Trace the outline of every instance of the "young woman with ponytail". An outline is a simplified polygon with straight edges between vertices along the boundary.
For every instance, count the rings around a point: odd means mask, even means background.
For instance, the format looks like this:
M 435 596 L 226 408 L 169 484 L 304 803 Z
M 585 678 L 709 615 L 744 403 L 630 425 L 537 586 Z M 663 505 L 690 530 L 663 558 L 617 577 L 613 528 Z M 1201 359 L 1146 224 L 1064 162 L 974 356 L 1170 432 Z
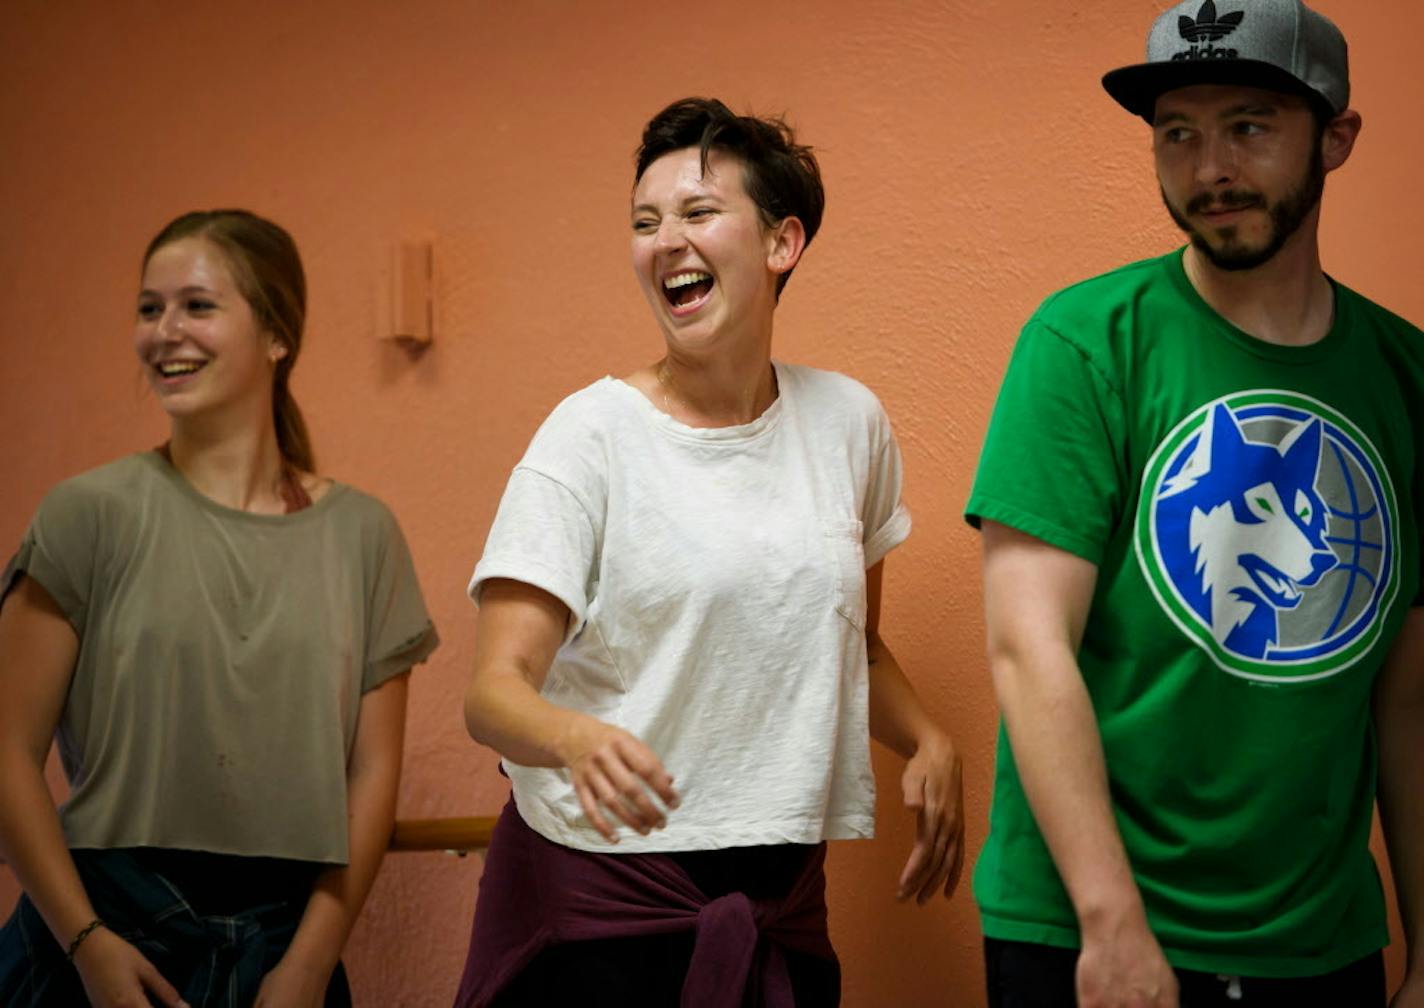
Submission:
M 26 891 L 0 936 L 0 1003 L 12 1008 L 71 1005 L 313 1006 L 350 1004 L 339 953 L 375 875 L 391 829 L 400 768 L 407 674 L 437 643 L 401 532 L 386 507 L 360 491 L 317 475 L 306 428 L 287 384 L 302 343 L 306 286 L 296 246 L 281 227 L 243 210 L 183 214 L 160 232 L 145 253 L 134 337 L 140 365 L 172 424 L 168 442 L 66 480 L 47 494 L 0 582 L 0 850 Z M 72 794 L 56 811 L 42 778 L 46 754 L 55 736 Z

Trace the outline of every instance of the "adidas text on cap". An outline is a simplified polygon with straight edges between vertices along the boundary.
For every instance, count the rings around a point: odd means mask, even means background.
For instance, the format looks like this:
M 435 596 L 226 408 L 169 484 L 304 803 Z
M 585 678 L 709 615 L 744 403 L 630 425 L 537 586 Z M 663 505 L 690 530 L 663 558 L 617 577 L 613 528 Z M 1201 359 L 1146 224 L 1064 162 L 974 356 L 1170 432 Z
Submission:
M 1104 75 L 1103 86 L 1123 107 L 1151 122 L 1157 98 L 1166 91 L 1198 84 L 1237 84 L 1307 96 L 1337 115 L 1347 107 L 1349 96 L 1347 48 L 1343 35 L 1331 21 L 1296 0 L 1223 0 L 1219 9 L 1215 0 L 1184 0 L 1156 18 L 1147 42 L 1147 62 L 1114 70 Z

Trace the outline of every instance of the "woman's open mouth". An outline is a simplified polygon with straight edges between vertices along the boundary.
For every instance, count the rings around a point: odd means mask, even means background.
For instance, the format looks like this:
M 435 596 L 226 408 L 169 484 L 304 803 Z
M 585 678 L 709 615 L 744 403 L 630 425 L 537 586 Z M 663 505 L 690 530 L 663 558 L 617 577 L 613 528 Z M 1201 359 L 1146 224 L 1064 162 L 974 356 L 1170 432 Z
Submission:
M 179 382 L 195 374 L 206 366 L 207 360 L 170 360 L 156 363 L 154 369 L 165 383 L 174 383 Z
M 663 280 L 662 286 L 664 296 L 677 314 L 685 314 L 695 311 L 706 302 L 715 283 L 711 275 L 705 271 L 689 270 L 670 275 Z

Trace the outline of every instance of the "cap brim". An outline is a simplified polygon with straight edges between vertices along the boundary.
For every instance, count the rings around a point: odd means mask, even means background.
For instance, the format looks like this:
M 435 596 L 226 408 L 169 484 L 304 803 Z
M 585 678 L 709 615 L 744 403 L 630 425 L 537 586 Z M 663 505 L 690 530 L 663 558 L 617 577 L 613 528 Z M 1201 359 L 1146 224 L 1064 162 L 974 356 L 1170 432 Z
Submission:
M 1254 60 L 1204 59 L 1146 63 L 1119 68 L 1104 75 L 1102 84 L 1111 97 L 1126 109 L 1152 123 L 1157 98 L 1171 90 L 1201 84 L 1230 84 L 1254 87 L 1306 97 L 1328 107 L 1329 103 L 1323 96 L 1287 72 L 1272 64 Z

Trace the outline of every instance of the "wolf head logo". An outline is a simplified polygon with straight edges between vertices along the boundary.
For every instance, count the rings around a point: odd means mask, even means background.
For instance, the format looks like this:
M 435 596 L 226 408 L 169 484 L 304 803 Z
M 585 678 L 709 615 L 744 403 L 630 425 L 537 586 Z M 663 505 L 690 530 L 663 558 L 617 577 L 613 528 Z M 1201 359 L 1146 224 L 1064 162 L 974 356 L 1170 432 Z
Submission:
M 1295 426 L 1277 446 L 1249 441 L 1229 408 L 1219 402 L 1211 411 L 1193 456 L 1177 476 L 1168 481 L 1160 500 L 1159 522 L 1187 537 L 1199 582 L 1196 597 L 1187 599 L 1225 648 L 1242 656 L 1263 659 L 1278 640 L 1278 613 L 1298 606 L 1304 593 L 1339 562 L 1327 541 L 1328 510 L 1316 487 L 1322 448 L 1322 423 L 1315 418 Z
M 1134 545 L 1144 579 L 1166 617 L 1222 671 L 1246 680 L 1277 685 L 1308 682 L 1337 675 L 1376 651 L 1401 585 L 1396 539 L 1400 511 L 1389 468 L 1368 435 L 1346 415 L 1320 399 L 1281 389 L 1244 389 L 1204 403 L 1187 413 L 1162 437 L 1146 462 L 1134 524 Z

